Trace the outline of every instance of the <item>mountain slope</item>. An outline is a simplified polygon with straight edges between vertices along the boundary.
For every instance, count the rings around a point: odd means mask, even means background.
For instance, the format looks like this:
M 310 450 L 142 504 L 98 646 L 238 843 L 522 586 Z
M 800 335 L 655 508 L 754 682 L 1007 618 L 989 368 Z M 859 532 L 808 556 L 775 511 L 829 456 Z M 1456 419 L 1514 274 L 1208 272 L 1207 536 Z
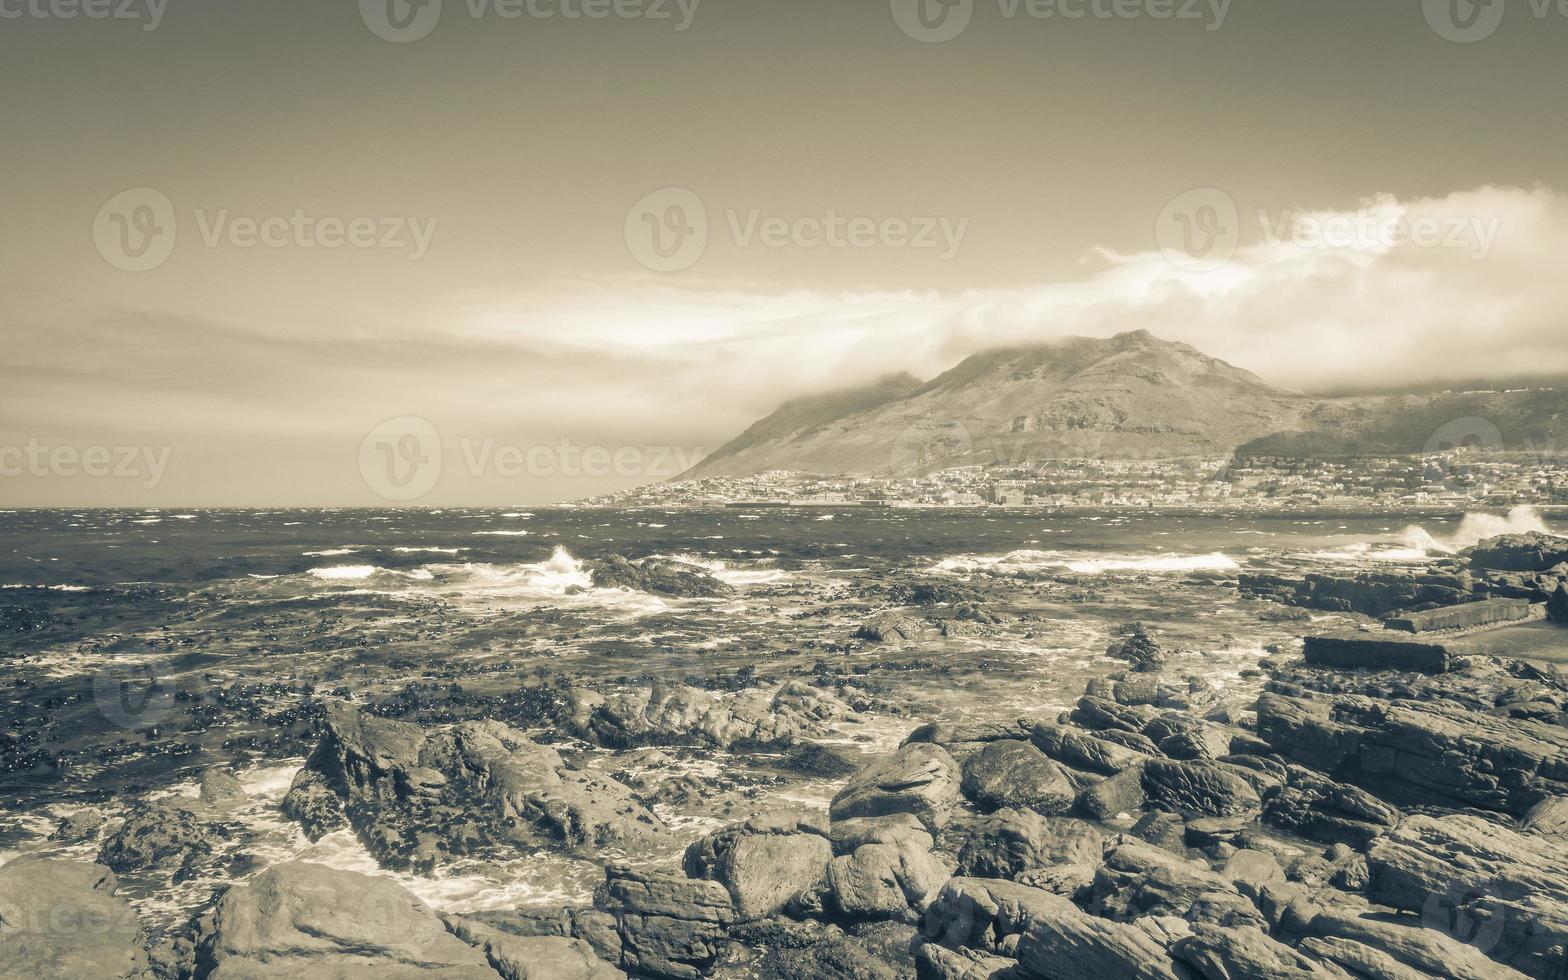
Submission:
M 1299 427 L 1314 403 L 1311 399 L 1270 387 L 1254 375 L 1207 356 L 1188 345 L 1164 342 L 1141 330 L 1106 340 L 1075 338 L 1056 344 L 997 350 L 974 355 L 927 384 L 900 394 L 888 386 L 857 409 L 855 393 L 791 403 L 712 455 L 686 476 L 745 475 L 773 468 L 827 474 L 906 475 L 941 467 L 1014 460 L 1077 456 L 1165 457 L 1228 452 L 1247 441 Z
M 791 446 L 808 439 L 834 422 L 906 396 L 920 387 L 921 382 L 909 373 L 887 375 L 870 385 L 792 400 L 705 458 L 680 478 L 686 479 L 720 475 L 741 475 L 782 468 L 795 468 Z

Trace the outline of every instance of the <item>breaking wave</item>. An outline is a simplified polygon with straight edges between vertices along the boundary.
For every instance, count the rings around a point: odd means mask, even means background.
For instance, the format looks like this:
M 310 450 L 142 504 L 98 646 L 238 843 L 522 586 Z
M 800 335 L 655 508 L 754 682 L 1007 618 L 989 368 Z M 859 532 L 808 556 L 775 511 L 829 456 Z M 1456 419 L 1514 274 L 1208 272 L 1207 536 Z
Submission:
M 1048 572 L 1067 572 L 1075 574 L 1092 575 L 1115 572 L 1161 574 L 1208 571 L 1229 572 L 1241 568 L 1238 562 L 1221 552 L 1196 555 L 1124 555 L 1096 556 L 1024 549 L 997 556 L 956 556 L 943 559 L 934 566 L 935 571 L 963 574 L 1009 575 Z
M 1535 507 L 1523 505 L 1512 508 L 1506 516 L 1484 513 L 1468 513 L 1450 534 L 1435 535 L 1422 527 L 1413 525 L 1405 529 L 1401 538 L 1407 547 L 1429 553 L 1451 554 L 1476 545 L 1485 539 L 1501 535 L 1548 531 L 1542 515 Z

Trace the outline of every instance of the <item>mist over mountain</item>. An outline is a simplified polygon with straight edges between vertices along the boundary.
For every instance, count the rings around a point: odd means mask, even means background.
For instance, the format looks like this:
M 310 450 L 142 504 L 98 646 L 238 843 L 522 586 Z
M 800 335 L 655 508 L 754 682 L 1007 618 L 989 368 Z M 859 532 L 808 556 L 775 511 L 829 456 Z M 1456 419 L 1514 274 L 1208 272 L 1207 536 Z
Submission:
M 1298 455 L 1353 455 L 1359 453 L 1417 453 L 1468 444 L 1503 450 L 1544 451 L 1568 445 L 1568 401 L 1561 390 L 1452 392 L 1320 398 L 1271 386 L 1257 376 L 1184 344 L 1164 341 L 1141 329 L 1107 339 L 1075 338 L 1046 344 L 1003 348 L 972 355 L 924 385 L 906 374 L 885 378 L 873 385 L 791 401 L 703 460 L 681 478 L 748 475 L 769 470 L 872 476 L 906 476 L 952 466 L 1079 457 L 1167 458 L 1247 452 Z

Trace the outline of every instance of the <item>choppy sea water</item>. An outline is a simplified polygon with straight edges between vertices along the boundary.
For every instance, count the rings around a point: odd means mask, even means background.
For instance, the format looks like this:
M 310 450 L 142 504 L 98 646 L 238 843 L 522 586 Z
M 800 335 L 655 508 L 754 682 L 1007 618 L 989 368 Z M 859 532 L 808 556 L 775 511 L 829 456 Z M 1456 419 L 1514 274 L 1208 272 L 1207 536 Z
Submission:
M 196 806 L 196 778 L 206 765 L 235 768 L 249 799 L 219 816 L 227 831 L 222 861 L 179 885 L 159 873 L 123 882 L 145 918 L 175 920 L 223 884 L 295 857 L 371 873 L 376 865 L 348 831 L 310 843 L 277 809 L 309 746 L 295 712 L 311 692 L 368 700 L 419 696 L 419 685 L 495 700 L 558 675 L 615 686 L 664 677 L 717 685 L 749 668 L 765 680 L 853 673 L 856 684 L 906 705 L 904 714 L 871 714 L 839 726 L 824 742 L 864 754 L 884 750 L 930 718 L 1000 719 L 1069 707 L 1088 679 L 1120 668 L 1103 653 L 1115 626 L 1134 619 L 1153 623 L 1174 653 L 1171 672 L 1243 700 L 1250 694 L 1247 667 L 1320 623 L 1276 622 L 1230 584 L 1239 572 L 1424 564 L 1501 531 L 1548 528 L 1533 512 L 1433 519 L 1101 514 L 850 509 L 317 511 L 0 511 L 0 708 L 8 717 L 0 782 L 0 861 L 43 847 L 90 859 L 98 841 L 60 844 L 47 840 L 62 814 L 87 811 L 115 820 L 130 799 L 178 798 Z M 837 785 L 829 779 L 759 777 L 768 760 L 710 752 L 651 752 L 619 757 L 581 745 L 581 764 L 626 778 L 687 779 L 720 795 L 658 805 L 674 830 L 657 859 L 671 860 L 685 842 L 749 809 L 792 802 L 824 807 Z M 473 865 L 403 882 L 436 907 L 458 910 L 584 900 L 598 873 L 593 863 L 544 851 L 499 865 Z M 856 625 L 888 603 L 891 588 L 935 580 L 963 584 L 1011 619 L 1002 629 L 907 644 L 851 644 Z M 669 557 L 702 567 L 737 589 L 728 599 L 678 599 L 593 587 L 582 562 L 607 554 Z

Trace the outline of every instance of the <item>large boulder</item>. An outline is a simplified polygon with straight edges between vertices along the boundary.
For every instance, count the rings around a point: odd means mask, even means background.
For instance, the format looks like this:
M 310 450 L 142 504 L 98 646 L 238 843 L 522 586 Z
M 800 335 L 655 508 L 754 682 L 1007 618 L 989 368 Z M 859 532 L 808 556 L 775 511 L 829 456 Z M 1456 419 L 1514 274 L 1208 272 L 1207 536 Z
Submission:
M 1126 841 L 1108 850 L 1087 898 L 1092 911 L 1118 919 L 1168 915 L 1196 922 L 1205 921 L 1223 925 L 1250 924 L 1266 927 L 1266 920 L 1253 903 L 1239 892 L 1233 881 L 1157 846 L 1138 841 Z
M 1457 934 L 1492 958 L 1533 975 L 1562 967 L 1562 950 L 1568 947 L 1568 843 L 1551 837 L 1519 833 L 1476 816 L 1411 817 L 1372 844 L 1367 855 L 1370 878 L 1367 894 L 1371 901 L 1422 915 L 1428 925 Z
M 1560 583 L 1552 593 L 1546 605 L 1547 616 L 1550 621 L 1560 623 L 1568 623 L 1568 583 Z
M 851 854 L 834 858 L 828 870 L 832 908 L 840 916 L 851 919 L 893 919 L 917 921 L 929 898 L 951 876 L 952 868 L 929 851 L 911 842 L 895 844 L 864 844 Z
M 0 866 L 0 974 L 34 980 L 81 980 L 88 977 L 108 979 L 138 977 L 147 964 L 140 939 L 138 923 L 128 904 L 115 896 L 115 875 L 103 865 L 23 855 Z
M 1521 980 L 1524 974 L 1489 958 L 1478 949 L 1421 922 L 1402 921 L 1374 913 L 1332 909 L 1315 912 L 1300 925 L 1307 937 L 1302 944 L 1303 949 L 1366 976 L 1379 977 L 1380 973 L 1368 971 L 1362 964 L 1376 965 L 1388 976 L 1400 977 L 1399 970 L 1416 971 L 1417 977 L 1437 976 L 1459 980 Z M 1380 955 L 1368 956 L 1364 950 L 1374 950 Z
M 1484 540 L 1467 552 L 1472 567 L 1477 569 L 1518 572 L 1534 572 L 1543 571 L 1568 561 L 1568 538 L 1537 532 L 1504 535 Z
M 504 980 L 624 980 L 626 973 L 599 958 L 591 944 L 582 940 L 560 936 L 520 936 L 501 931 L 480 921 L 460 916 L 443 917 L 448 927 L 457 938 L 481 951 Z
M 1561 761 L 1568 753 L 1568 727 L 1528 718 L 1499 717 L 1443 701 L 1390 700 L 1353 694 L 1292 696 L 1267 692 L 1258 701 L 1258 731 L 1277 753 L 1309 767 L 1387 796 L 1394 794 L 1419 802 L 1478 807 L 1520 816 L 1547 797 L 1568 796 L 1568 768 Z
M 1158 673 L 1168 661 L 1169 657 L 1144 624 L 1135 622 L 1121 626 L 1117 629 L 1115 638 L 1107 649 L 1107 655 L 1112 658 L 1122 660 L 1130 664 L 1135 673 Z
M 958 767 L 950 755 L 938 746 L 925 743 L 910 743 L 856 773 L 831 802 L 830 813 L 833 821 L 861 817 L 870 817 L 901 813 L 910 813 L 931 831 L 942 829 L 958 799 L 960 779 Z
M 797 811 L 772 811 L 703 838 L 689 847 L 684 860 L 687 875 L 720 881 L 731 894 L 738 919 L 751 920 L 772 916 L 792 906 L 817 904 L 827 881 L 827 871 L 834 849 L 825 835 L 825 821 Z
M 212 980 L 288 980 L 327 977 L 399 980 L 433 976 L 447 980 L 497 980 L 498 975 L 483 953 L 450 934 L 435 913 L 389 878 L 367 876 L 300 861 L 271 867 L 246 884 L 229 889 L 203 924 L 197 945 L 197 974 Z
M 1262 931 L 1253 927 L 1227 928 L 1199 922 L 1191 936 L 1178 940 L 1170 949 L 1173 957 L 1193 968 L 1199 976 L 1211 980 L 1324 980 L 1331 978 L 1351 979 L 1344 971 L 1314 959 L 1272 939 Z
M 663 872 L 640 872 L 624 864 L 612 864 L 606 869 L 605 907 L 616 917 L 621 946 L 621 967 L 628 971 L 671 980 L 695 980 L 710 971 L 728 945 L 728 929 L 735 920 L 732 898 L 720 883 Z
M 1141 768 L 1142 785 L 1150 807 L 1198 817 L 1233 816 L 1259 813 L 1261 800 L 1251 782 L 1218 763 L 1203 761 L 1151 760 Z
M 750 689 L 728 694 L 659 681 L 651 686 L 608 695 L 582 688 L 573 688 L 568 695 L 569 706 L 565 724 L 572 733 L 610 748 L 622 749 L 655 745 L 696 745 L 716 747 L 790 747 L 827 733 L 829 724 L 852 713 L 851 706 L 833 694 L 794 680 L 773 689 Z
M 1014 955 L 1020 937 L 1039 919 L 1059 913 L 1062 908 L 1060 897 L 1046 890 L 1002 880 L 965 877 L 955 877 L 947 881 L 930 903 L 922 922 L 922 935 L 947 947 L 964 947 Z
M 1048 817 L 1028 809 L 1004 809 L 977 822 L 958 855 L 958 873 L 966 877 L 1012 879 L 1032 870 L 1061 865 L 1076 865 L 1090 870 L 1098 865 L 1104 853 L 1104 838 L 1086 822 L 1065 817 Z
M 173 868 L 176 880 L 189 876 L 197 864 L 211 854 L 214 848 L 213 830 L 191 811 L 164 802 L 133 808 L 119 829 L 105 840 L 98 854 L 98 862 L 121 874 L 163 866 Z
M 654 595 L 681 598 L 704 598 L 727 597 L 735 594 L 734 588 L 697 565 L 669 559 L 649 558 L 633 561 L 614 554 L 584 563 L 584 567 L 596 588 L 623 589 L 645 592 Z
M 1091 916 L 1064 898 L 1049 895 L 1031 899 L 1041 910 L 1035 914 L 1017 947 L 1019 967 L 1024 976 L 1046 980 L 1175 980 L 1179 977 L 1165 947 L 1146 931 L 1134 925 Z
M 1114 775 L 1136 766 L 1147 760 L 1151 753 L 1132 748 L 1107 738 L 1098 737 L 1072 727 L 1043 722 L 1032 726 L 1030 737 L 1034 745 L 1049 757 L 1075 769 L 1106 775 Z
M 1301 836 L 1328 843 L 1342 843 L 1362 848 L 1397 825 L 1402 817 L 1399 810 L 1385 803 L 1367 791 L 1337 782 L 1298 765 L 1288 768 L 1288 783 L 1270 797 L 1264 811 L 1264 819 Z
M 338 816 L 327 793 L 337 797 L 344 817 L 382 866 L 428 871 L 451 855 L 482 848 L 532 846 L 548 842 L 586 850 L 650 839 L 666 830 L 662 822 L 617 781 L 571 770 L 557 752 L 496 721 L 466 722 L 448 729 L 427 732 L 416 725 L 369 716 L 344 703 L 329 705 L 323 737 L 283 802 L 283 812 L 306 820 L 307 832 L 318 834 L 334 828 Z
M 1077 789 L 1059 766 L 1027 740 L 1001 740 L 987 743 L 982 751 L 968 759 L 963 767 L 961 788 L 964 794 L 983 810 L 993 810 L 1004 807 L 1023 807 L 1047 814 L 1063 814 L 1071 809 Z

